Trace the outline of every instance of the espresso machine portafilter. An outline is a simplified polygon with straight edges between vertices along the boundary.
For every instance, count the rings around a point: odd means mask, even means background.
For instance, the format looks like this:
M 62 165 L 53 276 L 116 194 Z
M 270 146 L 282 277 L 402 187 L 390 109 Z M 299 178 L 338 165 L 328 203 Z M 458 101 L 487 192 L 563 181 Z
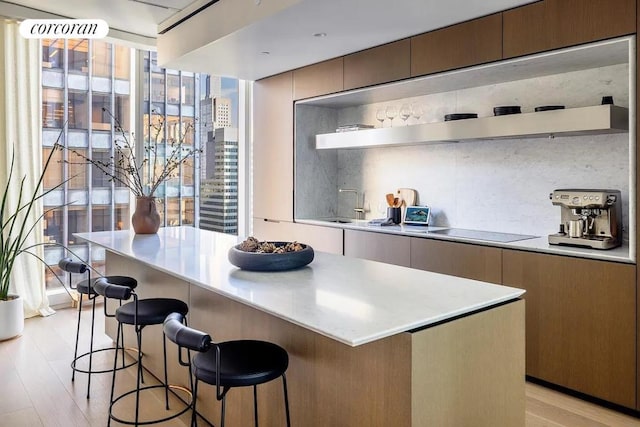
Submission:
M 561 219 L 559 232 L 548 236 L 549 244 L 585 247 L 596 249 L 609 249 L 622 245 L 622 207 L 621 192 L 617 190 L 579 189 L 559 189 L 554 191 L 549 195 L 553 205 L 561 206 Z

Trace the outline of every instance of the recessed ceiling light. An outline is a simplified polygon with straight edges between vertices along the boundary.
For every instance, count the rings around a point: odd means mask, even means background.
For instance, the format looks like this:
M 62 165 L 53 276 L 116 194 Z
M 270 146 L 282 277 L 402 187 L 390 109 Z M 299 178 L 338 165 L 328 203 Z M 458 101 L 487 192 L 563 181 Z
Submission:
M 313 36 L 316 37 L 326 37 L 327 35 L 327 33 L 321 32 L 317 33 L 314 33 Z

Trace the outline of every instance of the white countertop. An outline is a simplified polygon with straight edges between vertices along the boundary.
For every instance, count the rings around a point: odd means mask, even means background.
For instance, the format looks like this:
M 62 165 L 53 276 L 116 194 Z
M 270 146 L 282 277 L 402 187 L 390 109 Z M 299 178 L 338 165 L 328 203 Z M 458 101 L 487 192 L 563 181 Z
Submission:
M 148 266 L 276 316 L 351 346 L 357 346 L 406 331 L 425 326 L 520 297 L 525 290 L 376 262 L 316 252 L 314 262 L 303 268 L 285 272 L 252 272 L 240 270 L 229 263 L 227 257 L 228 249 L 242 238 L 184 226 L 163 228 L 155 235 L 136 235 L 130 230 L 74 234 L 79 238 L 103 247 L 117 254 L 134 259 Z
M 554 245 L 548 244 L 548 236 L 544 236 L 511 242 L 499 242 L 464 238 L 430 233 L 431 232 L 451 227 L 445 227 L 405 225 L 393 225 L 389 226 L 369 225 L 367 220 L 360 220 L 348 223 L 338 223 L 320 219 L 295 219 L 298 223 L 364 231 L 410 236 L 415 237 L 453 241 L 489 246 L 559 255 L 627 263 L 635 263 L 635 258 L 631 255 L 628 241 L 624 241 L 620 247 L 606 250 L 601 250 L 577 247 Z

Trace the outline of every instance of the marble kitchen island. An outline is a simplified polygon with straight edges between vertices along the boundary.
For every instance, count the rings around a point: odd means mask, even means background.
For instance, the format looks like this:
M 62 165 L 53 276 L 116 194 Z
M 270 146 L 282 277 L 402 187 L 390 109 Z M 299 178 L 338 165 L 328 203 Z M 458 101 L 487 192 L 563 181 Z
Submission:
M 161 228 L 157 235 L 136 235 L 131 231 L 79 233 L 78 237 L 106 249 L 106 273 L 111 275 L 122 274 L 133 276 L 139 281 L 137 292 L 141 297 L 168 296 L 182 299 L 190 304 L 189 325 L 209 332 L 216 341 L 244 338 L 263 339 L 278 343 L 290 353 L 290 365 L 287 374 L 293 426 L 524 426 L 524 311 L 523 290 L 375 262 L 316 252 L 315 260 L 305 268 L 287 272 L 265 273 L 242 271 L 227 262 L 227 250 L 239 241 L 237 237 L 187 227 Z M 261 421 L 265 425 L 284 425 L 283 397 L 279 380 L 259 387 L 258 395 Z M 227 425 L 232 426 L 253 425 L 252 392 L 250 388 L 231 390 L 227 399 Z M 145 366 L 159 377 L 162 351 L 160 326 L 145 332 L 143 346 Z M 211 421 L 219 420 L 219 407 L 211 387 L 203 387 L 199 397 L 198 410 Z M 186 370 L 178 366 L 176 351 L 169 350 L 170 382 L 187 385 Z M 107 322 L 107 334 L 114 336 L 114 323 Z

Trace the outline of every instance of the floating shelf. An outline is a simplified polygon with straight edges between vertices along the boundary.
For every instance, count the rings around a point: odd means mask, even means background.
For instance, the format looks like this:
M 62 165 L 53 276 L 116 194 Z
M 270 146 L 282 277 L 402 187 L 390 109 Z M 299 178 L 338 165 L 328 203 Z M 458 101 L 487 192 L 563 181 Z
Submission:
M 456 142 L 469 140 L 563 136 L 604 134 L 628 132 L 629 112 L 627 108 L 610 105 L 595 106 L 481 118 L 374 129 L 316 135 L 316 149 L 340 149 L 396 146 Z

